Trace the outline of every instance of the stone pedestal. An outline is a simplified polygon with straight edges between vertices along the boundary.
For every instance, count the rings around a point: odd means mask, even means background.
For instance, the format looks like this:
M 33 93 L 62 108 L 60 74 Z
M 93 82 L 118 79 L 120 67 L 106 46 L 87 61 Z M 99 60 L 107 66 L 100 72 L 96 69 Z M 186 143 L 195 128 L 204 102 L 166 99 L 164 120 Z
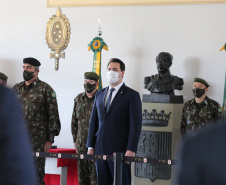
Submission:
M 143 95 L 142 105 L 143 117 L 143 122 L 142 131 L 139 142 L 138 147 L 137 156 L 156 158 L 160 159 L 163 158 L 176 159 L 178 145 L 181 139 L 180 128 L 181 115 L 183 106 L 183 96 L 157 95 Z M 176 166 L 174 165 L 170 166 L 166 165 L 165 167 L 160 165 L 158 166 L 152 166 L 149 164 L 145 164 L 137 163 L 134 165 L 132 165 L 133 169 L 133 179 L 134 185 L 151 185 L 149 184 L 158 185 L 175 185 L 175 172 Z

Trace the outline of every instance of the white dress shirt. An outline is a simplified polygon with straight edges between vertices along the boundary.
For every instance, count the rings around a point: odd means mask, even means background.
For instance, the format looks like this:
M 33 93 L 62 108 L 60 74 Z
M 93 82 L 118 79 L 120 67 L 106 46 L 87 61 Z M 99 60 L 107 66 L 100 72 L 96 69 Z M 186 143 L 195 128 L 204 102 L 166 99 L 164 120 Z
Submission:
M 123 84 L 123 82 L 122 82 L 113 88 L 116 89 L 112 92 L 112 96 L 110 104 L 110 106 L 112 102 L 119 89 L 120 89 Z M 108 91 L 105 98 L 105 106 L 106 108 L 107 99 L 110 93 L 109 93 L 112 88 L 113 87 L 109 86 Z

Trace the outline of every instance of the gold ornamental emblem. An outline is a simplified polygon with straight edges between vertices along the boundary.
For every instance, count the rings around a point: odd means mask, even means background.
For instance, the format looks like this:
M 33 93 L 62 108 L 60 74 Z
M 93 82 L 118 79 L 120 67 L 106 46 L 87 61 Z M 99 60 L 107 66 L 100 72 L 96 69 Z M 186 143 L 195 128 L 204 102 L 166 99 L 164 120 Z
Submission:
M 67 18 L 63 14 L 62 16 L 60 8 L 58 8 L 57 11 L 56 15 L 54 15 L 50 18 L 48 24 L 47 22 L 46 40 L 49 48 L 53 51 L 55 51 L 54 53 L 50 53 L 50 59 L 53 58 L 55 58 L 55 70 L 58 70 L 59 66 L 59 58 L 65 58 L 65 53 L 61 51 L 65 50 L 68 45 L 70 37 L 70 25 Z

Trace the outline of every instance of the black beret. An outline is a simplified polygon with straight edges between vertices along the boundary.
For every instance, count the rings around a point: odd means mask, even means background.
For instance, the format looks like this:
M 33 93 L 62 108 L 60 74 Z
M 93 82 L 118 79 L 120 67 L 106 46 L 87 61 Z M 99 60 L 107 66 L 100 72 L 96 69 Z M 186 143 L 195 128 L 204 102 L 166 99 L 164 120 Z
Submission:
M 5 74 L 0 72 L 0 79 L 5 80 L 9 79 L 8 78 Z
M 196 78 L 195 77 L 194 82 L 198 82 L 204 84 L 208 89 L 209 85 L 204 79 L 200 78 Z
M 24 58 L 23 61 L 24 64 L 29 64 L 35 66 L 40 66 L 41 64 L 37 59 L 30 57 L 26 58 Z
M 99 80 L 99 76 L 94 72 L 85 72 L 84 75 L 84 79 L 86 79 L 98 81 Z

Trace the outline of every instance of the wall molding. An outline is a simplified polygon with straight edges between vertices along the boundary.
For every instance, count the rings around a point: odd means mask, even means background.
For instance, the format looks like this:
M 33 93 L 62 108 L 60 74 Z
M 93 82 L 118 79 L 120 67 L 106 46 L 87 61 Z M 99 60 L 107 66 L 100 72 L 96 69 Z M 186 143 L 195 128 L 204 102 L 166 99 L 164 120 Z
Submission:
M 47 6 L 48 8 L 55 7 L 77 7 L 96 6 L 136 6 L 157 5 L 170 5 L 189 4 L 221 4 L 226 3 L 226 0 L 47 0 Z

